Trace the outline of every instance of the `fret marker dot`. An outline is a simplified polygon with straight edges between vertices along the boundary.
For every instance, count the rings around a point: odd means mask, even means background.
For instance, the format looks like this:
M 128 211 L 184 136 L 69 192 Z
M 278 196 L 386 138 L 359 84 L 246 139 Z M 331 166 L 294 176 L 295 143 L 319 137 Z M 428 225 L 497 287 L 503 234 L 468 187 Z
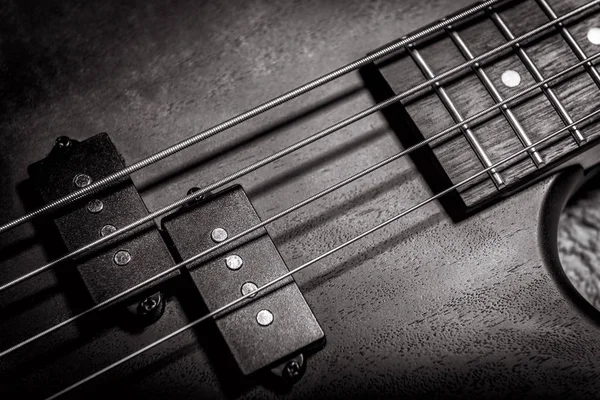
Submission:
M 594 27 L 589 29 L 587 33 L 587 37 L 589 41 L 590 42 L 595 45 L 600 45 L 600 28 Z
M 501 79 L 504 85 L 508 87 L 515 87 L 519 85 L 521 81 L 521 78 L 519 73 L 515 71 L 511 70 L 507 70 L 502 73 Z

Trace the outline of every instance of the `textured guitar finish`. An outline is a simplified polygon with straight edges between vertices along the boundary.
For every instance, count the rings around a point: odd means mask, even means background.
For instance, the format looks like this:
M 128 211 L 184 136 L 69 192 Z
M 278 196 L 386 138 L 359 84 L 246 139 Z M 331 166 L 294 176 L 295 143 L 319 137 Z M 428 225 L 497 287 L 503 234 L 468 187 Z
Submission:
M 296 281 L 327 337 L 327 346 L 309 359 L 305 377 L 288 392 L 260 381 L 260 377 L 241 379 L 208 325 L 189 331 L 73 392 L 70 397 L 196 398 L 201 397 L 258 398 L 357 397 L 376 394 L 382 397 L 596 397 L 600 389 L 600 337 L 597 325 L 578 311 L 570 293 L 559 290 L 557 268 L 540 248 L 554 239 L 551 221 L 540 231 L 541 216 L 557 215 L 578 172 L 552 186 L 546 180 L 456 225 L 436 204 L 429 205 L 297 275 Z M 0 80 L 0 131 L 2 135 L 0 217 L 3 222 L 23 213 L 29 202 L 26 165 L 47 155 L 56 136 L 65 135 L 81 140 L 103 130 L 109 133 L 128 164 L 230 116 L 357 57 L 470 3 L 466 1 L 337 1 L 151 2 L 123 3 L 115 0 L 99 3 L 68 1 L 35 5 L 14 1 L 0 7 L 1 67 L 7 79 Z M 191 148 L 132 177 L 151 211 L 183 196 L 191 186 L 204 186 L 373 103 L 358 74 L 352 74 L 236 129 Z M 168 299 L 164 316 L 146 329 L 132 328 L 128 314 L 113 310 L 86 324 L 75 325 L 0 362 L 0 398 L 45 397 L 172 331 L 202 314 L 187 298 L 189 288 L 176 283 L 164 289 Z M 402 159 L 266 228 L 291 269 L 430 196 L 429 189 L 408 159 Z M 262 220 L 402 149 L 381 115 L 374 115 L 240 180 Z M 0 293 L 0 345 L 3 349 L 85 308 L 76 286 L 63 282 L 59 272 L 41 275 L 15 290 Z M 56 256 L 39 226 L 25 225 L 0 238 L 0 275 L 4 283 Z M 555 2 L 559 14 L 573 8 L 576 4 Z M 598 105 L 591 91 L 576 95 Z M 556 189 L 549 203 L 544 203 L 545 194 Z M 464 35 L 467 43 L 476 43 L 474 36 Z
M 600 192 L 596 181 L 593 189 L 584 191 L 567 207 L 561 216 L 559 227 L 558 244 L 560 258 L 565 268 L 565 272 L 573 284 L 584 297 L 596 307 L 600 309 L 600 255 L 597 250 L 600 225 L 600 200 Z
M 554 95 L 553 102 L 540 89 L 530 93 L 525 101 L 511 102 L 508 107 L 532 143 L 541 140 L 544 136 L 566 126 L 552 104 L 563 105 L 565 114 L 574 121 L 595 110 L 599 93 L 597 84 L 584 69 L 580 68 L 553 82 L 550 89 Z M 520 58 L 529 58 L 542 79 L 556 74 L 579 61 L 560 34 L 553 29 L 526 42 L 520 47 L 524 55 L 520 57 L 513 51 L 507 51 L 479 65 L 501 97 L 505 99 L 536 83 L 534 75 Z M 469 43 L 464 45 L 476 56 L 505 43 L 507 39 L 493 21 L 498 19 L 514 37 L 522 35 L 531 29 L 548 22 L 548 18 L 534 0 L 497 7 L 479 17 L 453 27 L 451 31 Z M 408 140 L 408 127 L 394 128 L 403 142 L 419 142 L 457 123 L 434 91 L 429 91 L 404 102 L 407 111 L 419 131 L 414 140 Z M 501 112 L 495 112 L 468 124 L 483 150 L 490 157 L 490 165 L 500 161 L 525 147 Z M 469 144 L 465 134 L 457 131 L 431 143 L 432 151 L 444 172 L 453 183 L 458 183 L 484 167 Z M 389 56 L 374 64 L 378 72 L 371 72 L 365 77 L 386 97 L 398 94 L 424 80 L 415 61 L 404 51 Z M 525 154 L 498 168 L 506 186 L 515 185 L 524 178 L 550 168 L 553 162 L 578 148 L 578 144 L 568 131 L 559 138 L 536 147 L 547 166 L 536 166 L 529 156 Z M 472 71 L 467 69 L 459 78 L 443 81 L 441 87 L 446 91 L 450 100 L 465 118 L 476 114 L 496 103 L 480 80 Z M 446 32 L 428 41 L 418 43 L 416 47 L 424 62 L 435 73 L 440 73 L 452 66 L 464 62 L 465 58 Z M 573 35 L 575 44 L 589 57 L 599 50 L 586 38 L 589 28 L 600 25 L 600 16 L 593 10 L 564 24 L 564 28 Z M 484 199 L 498 195 L 499 191 L 486 175 L 458 190 L 467 207 L 475 206 Z M 579 125 L 589 143 L 598 137 L 598 120 L 593 118 Z M 502 74 L 507 71 L 516 72 L 522 81 L 520 85 L 509 87 L 502 82 Z M 398 104 L 386 109 L 389 121 L 399 112 Z

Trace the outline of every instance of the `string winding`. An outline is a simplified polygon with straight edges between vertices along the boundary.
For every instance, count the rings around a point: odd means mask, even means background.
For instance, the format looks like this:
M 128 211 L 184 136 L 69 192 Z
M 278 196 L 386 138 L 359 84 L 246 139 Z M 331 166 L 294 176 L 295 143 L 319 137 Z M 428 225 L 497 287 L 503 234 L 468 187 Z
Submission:
M 600 56 L 599 52 L 569 67 L 558 73 L 528 87 L 521 91 L 490 107 L 475 114 L 461 122 L 439 132 L 431 137 L 372 166 L 324 190 L 248 229 L 174 266 L 102 302 L 51 327 L 7 349 L 0 352 L 0 358 L 9 354 L 41 338 L 98 310 L 111 304 L 133 292 L 161 278 L 178 269 L 182 268 L 198 259 L 207 255 L 235 241 L 260 228 L 265 226 L 314 201 L 400 158 L 426 145 L 432 141 L 442 137 L 452 132 L 462 124 L 468 123 L 504 106 L 504 105 L 521 97 L 544 85 L 561 77 L 581 66 L 589 64 Z M 0 286 L 0 292 L 44 271 L 55 265 L 59 262 L 76 254 L 78 250 L 69 254 L 8 283 Z M 186 197 L 197 197 L 202 190 Z
M 523 154 L 535 146 L 538 146 L 558 136 L 576 125 L 586 121 L 600 114 L 600 108 L 524 148 L 454 185 L 436 194 L 366 231 L 318 256 L 283 275 L 259 287 L 254 291 L 240 297 L 214 310 L 161 338 L 96 372 L 80 380 L 51 396 L 47 400 L 55 399 L 109 371 L 168 340 L 193 327 L 209 319 L 225 313 L 233 307 L 248 299 L 252 302 L 264 295 L 267 289 L 287 278 L 305 269 L 323 259 L 377 231 L 416 210 L 472 181 L 491 170 L 498 167 Z
M 136 163 L 15 220 L 0 226 L 0 234 L 40 215 L 46 214 L 95 192 L 121 179 L 138 170 L 279 105 L 384 56 L 400 49 L 413 41 L 447 27 L 456 22 L 501 1 L 489 0 L 380 50 L 273 99 Z M 235 180 L 242 176 L 301 148 L 384 108 L 482 61 L 544 30 L 561 24 L 565 20 L 598 4 L 600 0 L 594 0 L 489 51 L 448 70 L 381 103 L 375 105 L 316 133 L 301 141 L 213 183 L 118 230 L 113 233 L 80 248 L 0 287 L 0 292 L 125 233 L 153 220 L 203 194 L 211 191 Z M 537 89 L 546 86 L 551 82 L 582 66 L 587 67 L 600 56 L 597 53 L 552 76 L 534 84 L 522 91 L 442 131 L 423 141 L 331 186 L 258 224 L 214 246 L 123 292 L 32 337 L 0 353 L 0 358 L 54 331 L 110 304 L 140 288 L 219 249 L 280 218 L 402 157 L 455 130 L 464 124 L 474 121 Z M 401 218 L 521 155 L 600 114 L 600 108 L 471 176 L 411 207 L 258 288 L 253 292 L 242 296 L 90 375 L 47 398 L 54 399 L 82 385 L 198 324 L 227 312 L 246 299 L 253 301 L 262 296 L 272 286 Z
M 405 91 L 371 107 L 351 116 L 312 135 L 307 138 L 272 155 L 250 165 L 203 188 L 153 212 L 148 215 L 88 244 L 81 247 L 55 260 L 0 287 L 0 291 L 7 289 L 61 263 L 95 248 L 115 238 L 133 230 L 193 200 L 200 195 L 210 192 L 278 159 L 366 117 L 425 89 L 434 84 L 478 63 L 535 35 L 545 30 L 560 24 L 565 20 L 578 14 L 600 3 L 600 0 L 594 0 L 575 9 L 528 32 L 448 70 Z M 461 126 L 469 121 L 465 120 L 453 128 Z M 406 43 L 405 39 L 396 44 Z M 490 108 L 491 112 L 497 108 Z M 450 18 L 445 22 L 453 20 Z
M 183 150 L 202 141 L 287 102 L 383 57 L 400 49 L 406 44 L 441 30 L 454 23 L 488 7 L 506 0 L 487 0 L 465 11 L 429 27 L 360 59 L 337 69 L 240 114 L 161 151 L 137 162 L 119 171 L 105 177 L 87 186 L 49 203 L 37 209 L 11 221 L 0 225 L 0 234 L 18 226 L 35 218 L 49 213 L 90 195 L 126 177 L 135 172 Z

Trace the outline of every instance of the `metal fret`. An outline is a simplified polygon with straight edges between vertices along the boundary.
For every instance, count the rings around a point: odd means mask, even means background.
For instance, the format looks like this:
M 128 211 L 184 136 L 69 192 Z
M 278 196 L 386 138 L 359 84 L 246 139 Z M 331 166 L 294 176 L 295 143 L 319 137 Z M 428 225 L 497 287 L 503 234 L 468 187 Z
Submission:
M 562 22 L 557 25 L 557 29 L 576 56 L 579 61 L 583 60 L 587 58 L 586 52 L 582 49 L 570 32 Z M 551 5 L 545 0 L 536 0 L 536 1 L 540 7 L 549 18 L 551 20 L 557 19 L 558 17 Z M 600 74 L 594 66 L 590 63 L 586 63 L 584 67 L 598 87 L 600 88 Z
M 568 112 L 564 107 L 559 99 L 554 92 L 548 85 L 544 85 L 541 89 L 548 99 L 566 126 L 567 125 L 571 125 L 573 121 Z M 517 54 L 537 83 L 545 79 L 523 48 L 518 43 L 514 45 L 514 47 Z M 492 7 L 490 7 L 491 12 L 490 17 L 507 40 L 513 40 L 515 37 L 498 13 L 494 12 Z M 585 143 L 586 139 L 577 127 L 578 126 L 573 126 L 570 130 L 571 134 L 578 145 Z
M 115 173 L 107 176 L 54 201 L 11 221 L 0 225 L 0 233 L 4 232 L 42 215 L 44 215 L 98 191 L 124 178 L 137 171 L 179 152 L 184 149 L 231 128 L 302 95 L 311 91 L 396 51 L 403 48 L 405 44 L 424 37 L 441 30 L 446 26 L 469 17 L 502 0 L 487 0 L 452 16 L 443 21 L 422 29 L 399 42 L 395 42 L 369 55 L 354 61 L 306 83 L 216 125 L 134 163 Z M 578 12 L 586 7 L 577 8 Z
M 488 168 L 493 164 L 472 131 L 466 123 L 459 128 L 480 160 L 484 167 Z M 432 86 L 434 90 L 456 123 L 461 123 L 465 120 L 449 97 L 445 89 L 441 86 L 439 82 L 435 82 Z M 417 50 L 411 45 L 407 45 L 406 49 L 427 79 L 433 79 L 435 76 L 433 72 Z M 504 185 L 504 180 L 495 169 L 491 169 L 488 173 L 497 188 Z
M 269 288 L 349 246 L 402 218 L 418 209 L 467 184 L 498 166 L 504 164 L 526 152 L 531 148 L 527 147 L 472 175 L 467 178 L 403 211 L 354 237 L 338 245 L 282 275 L 258 287 L 252 292 L 247 293 L 204 315 L 151 343 L 95 372 L 48 397 L 46 400 L 53 400 L 69 392 L 138 356 L 203 322 L 219 316 L 246 300 L 253 301 L 263 296 L 253 297 L 262 292 L 264 294 Z M 556 137 L 571 128 L 574 124 L 570 124 L 534 143 L 534 145 L 540 145 Z M 600 114 L 600 109 L 578 119 L 577 124 Z
M 531 140 L 521 125 L 516 117 L 512 112 L 508 105 L 501 106 L 502 113 L 523 145 L 527 147 L 532 144 Z M 479 63 L 476 63 L 471 67 L 496 104 L 502 102 L 503 98 L 493 83 Z M 447 28 L 450 37 L 466 59 L 471 60 L 475 57 L 457 32 L 450 27 Z M 533 146 L 528 153 L 535 164 L 538 168 L 544 164 L 544 160 Z

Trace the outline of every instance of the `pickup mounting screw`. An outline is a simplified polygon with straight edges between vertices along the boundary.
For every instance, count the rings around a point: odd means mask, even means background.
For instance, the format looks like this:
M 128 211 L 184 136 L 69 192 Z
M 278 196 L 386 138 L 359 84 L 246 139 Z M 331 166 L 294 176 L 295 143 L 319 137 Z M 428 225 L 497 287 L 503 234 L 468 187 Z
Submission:
M 241 257 L 237 255 L 229 255 L 231 256 L 227 256 L 225 260 L 227 268 L 231 270 L 237 270 L 241 268 L 243 264 L 243 261 Z
M 66 136 L 59 136 L 55 141 L 55 145 L 56 147 L 62 149 L 71 146 L 72 142 L 70 138 Z
M 128 264 L 131 260 L 131 256 L 129 252 L 125 250 L 119 250 L 114 256 L 114 262 L 116 265 L 123 266 Z
M 201 192 L 201 189 L 197 187 L 191 187 L 187 192 L 185 197 L 189 197 L 196 193 L 196 195 L 189 200 L 184 206 L 189 207 L 193 207 L 195 206 L 202 201 L 202 200 L 211 195 L 211 191 L 205 191 Z
M 214 242 L 219 243 L 224 241 L 227 239 L 228 235 L 226 230 L 222 228 L 215 228 L 211 233 L 211 237 Z
M 161 300 L 160 295 L 156 295 L 154 296 L 147 297 L 147 298 L 140 302 L 139 306 L 142 312 L 146 314 L 151 312 L 157 308 Z
M 97 199 L 94 199 L 90 201 L 87 206 L 87 210 L 91 213 L 98 213 L 102 211 L 103 207 L 103 203 L 102 201 Z
M 190 188 L 187 192 L 187 196 L 191 196 L 190 195 L 199 191 L 201 190 L 197 187 L 194 187 Z
M 142 319 L 145 324 L 149 324 L 157 321 L 161 316 L 164 312 L 165 308 L 165 302 L 163 294 L 160 291 L 154 294 L 147 297 L 138 303 L 137 309 L 136 311 L 138 316 Z
M 268 310 L 263 310 L 259 311 L 256 317 L 256 319 L 259 325 L 263 326 L 267 326 L 271 324 L 273 322 L 274 318 L 273 314 Z
M 284 362 L 271 369 L 271 373 L 273 373 L 277 378 L 281 378 L 284 384 L 289 385 L 298 382 L 306 371 L 306 364 L 304 355 L 301 353 L 295 357 Z
M 82 188 L 88 186 L 91 182 L 92 180 L 90 176 L 86 174 L 78 174 L 74 177 L 73 182 L 77 187 Z
M 295 382 L 299 380 L 302 375 L 302 368 L 300 364 L 295 360 L 293 360 L 288 362 L 283 370 L 283 374 L 284 378 L 289 380 L 291 382 Z
M 189 196 L 200 191 L 200 188 L 196 187 L 191 187 L 187 192 L 187 196 Z M 198 201 L 202 199 L 207 194 L 199 194 L 198 196 L 193 199 L 196 201 Z

